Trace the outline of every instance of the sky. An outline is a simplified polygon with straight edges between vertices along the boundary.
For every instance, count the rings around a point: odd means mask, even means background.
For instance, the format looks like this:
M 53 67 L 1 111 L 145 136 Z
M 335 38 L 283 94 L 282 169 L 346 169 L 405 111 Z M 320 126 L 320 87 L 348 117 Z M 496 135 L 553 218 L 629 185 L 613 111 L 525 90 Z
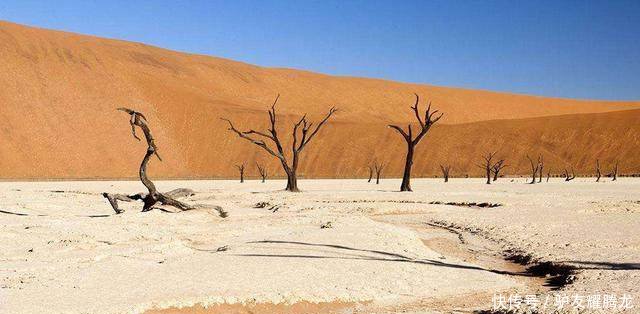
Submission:
M 335 75 L 370 77 L 407 82 L 548 96 L 587 99 L 640 100 L 640 1 L 597 1 L 593 0 L 571 1 L 461 1 L 376 1 L 341 0 L 255 1 L 179 1 L 60 0 L 54 1 L 2 0 L 0 4 L 0 19 L 28 25 L 140 42 L 175 50 L 221 57 L 263 66 L 294 68 Z

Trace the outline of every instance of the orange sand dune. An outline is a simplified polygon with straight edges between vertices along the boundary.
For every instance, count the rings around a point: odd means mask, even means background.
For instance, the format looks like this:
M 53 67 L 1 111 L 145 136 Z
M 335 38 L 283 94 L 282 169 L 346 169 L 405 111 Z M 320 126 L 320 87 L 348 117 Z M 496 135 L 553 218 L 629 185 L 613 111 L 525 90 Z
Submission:
M 271 160 L 255 147 L 234 137 L 218 118 L 222 116 L 232 118 L 238 126 L 265 127 L 267 108 L 277 93 L 282 94 L 279 106 L 283 130 L 288 135 L 293 117 L 307 111 L 314 120 L 335 104 L 341 111 L 305 152 L 301 170 L 306 176 L 345 177 L 365 174 L 363 167 L 371 156 L 378 154 L 380 159 L 393 160 L 388 172 L 398 174 L 404 148 L 398 136 L 384 126 L 390 122 L 407 123 L 413 118 L 409 110 L 415 91 L 447 115 L 421 145 L 415 172 L 417 176 L 434 175 L 439 161 L 447 159 L 456 166 L 456 173 L 477 173 L 471 157 L 492 147 L 491 142 L 504 143 L 503 153 L 510 160 L 513 172 L 524 172 L 524 152 L 545 151 L 550 162 L 572 164 L 580 171 L 587 171 L 596 157 L 608 161 L 620 156 L 626 172 L 638 172 L 638 112 L 621 110 L 640 108 L 640 102 L 586 101 L 539 97 L 400 83 L 372 79 L 337 77 L 295 70 L 265 68 L 213 57 L 181 53 L 135 43 L 40 29 L 0 21 L 0 120 L 0 177 L 9 179 L 32 178 L 99 178 L 134 177 L 145 147 L 130 136 L 126 115 L 113 109 L 124 105 L 143 111 L 149 119 L 165 161 L 151 163 L 151 174 L 156 177 L 224 177 L 236 175 L 233 163 Z M 272 173 L 280 172 L 275 163 L 270 163 Z

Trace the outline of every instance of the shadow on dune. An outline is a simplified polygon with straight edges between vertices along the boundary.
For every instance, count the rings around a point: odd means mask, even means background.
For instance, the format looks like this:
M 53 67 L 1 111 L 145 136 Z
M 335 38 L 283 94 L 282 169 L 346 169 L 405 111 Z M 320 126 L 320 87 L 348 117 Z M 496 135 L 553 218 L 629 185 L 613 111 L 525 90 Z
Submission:
M 529 277 L 533 275 L 527 273 L 513 272 L 482 268 L 477 266 L 465 265 L 450 263 L 429 259 L 416 259 L 399 254 L 376 250 L 359 249 L 340 245 L 310 243 L 291 241 L 264 240 L 262 241 L 255 241 L 247 242 L 253 244 L 290 244 L 304 246 L 309 246 L 323 248 L 331 248 L 340 250 L 361 252 L 367 255 L 358 255 L 344 254 L 344 256 L 309 255 L 299 254 L 235 254 L 236 256 L 257 257 L 292 258 L 319 259 L 332 259 L 355 260 L 373 261 L 396 262 L 411 263 L 443 267 L 483 271 L 499 274 L 506 275 L 525 276 Z

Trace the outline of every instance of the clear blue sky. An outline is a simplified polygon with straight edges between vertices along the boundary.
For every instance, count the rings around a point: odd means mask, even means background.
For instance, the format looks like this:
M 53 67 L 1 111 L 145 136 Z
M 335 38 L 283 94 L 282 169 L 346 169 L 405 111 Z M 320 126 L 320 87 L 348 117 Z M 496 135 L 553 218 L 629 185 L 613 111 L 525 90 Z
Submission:
M 0 2 L 0 19 L 37 26 L 142 42 L 176 50 L 218 56 L 264 66 L 296 68 L 331 74 L 382 78 L 400 81 L 551 96 L 578 98 L 640 100 L 640 0 L 620 1 L 456 1 L 348 1 L 234 1 L 120 1 L 62 0 L 50 1 L 4 0 Z

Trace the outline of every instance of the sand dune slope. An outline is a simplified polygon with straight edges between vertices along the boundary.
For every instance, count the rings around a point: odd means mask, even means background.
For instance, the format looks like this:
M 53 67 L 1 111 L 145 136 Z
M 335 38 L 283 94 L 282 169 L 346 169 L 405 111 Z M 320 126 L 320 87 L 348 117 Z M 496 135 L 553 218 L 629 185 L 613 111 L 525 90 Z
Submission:
M 391 122 L 406 123 L 412 118 L 409 109 L 415 92 L 434 101 L 434 105 L 446 113 L 443 126 L 428 138 L 428 150 L 438 152 L 437 156 L 425 154 L 417 165 L 417 175 L 433 175 L 436 168 L 425 159 L 453 159 L 462 172 L 473 172 L 467 157 L 479 151 L 478 140 L 508 142 L 509 159 L 522 158 L 516 154 L 532 143 L 563 161 L 584 169 L 593 162 L 577 152 L 597 153 L 600 158 L 610 160 L 619 155 L 631 157 L 638 156 L 636 144 L 621 142 L 619 135 L 637 121 L 637 111 L 614 114 L 620 120 L 612 121 L 608 115 L 575 116 L 571 118 L 551 118 L 530 124 L 523 133 L 520 122 L 491 123 L 492 127 L 483 128 L 480 122 L 497 119 L 541 118 L 570 114 L 598 114 L 640 107 L 640 102 L 582 101 L 528 96 L 401 83 L 379 80 L 330 76 L 295 70 L 265 68 L 218 58 L 175 52 L 141 44 L 27 27 L 0 21 L 0 120 L 0 178 L 106 178 L 135 176 L 136 168 L 145 146 L 135 143 L 128 132 L 127 117 L 113 109 L 124 104 L 145 112 L 149 118 L 166 162 L 152 164 L 152 174 L 161 177 L 209 177 L 234 175 L 233 163 L 265 158 L 256 148 L 239 141 L 226 132 L 220 116 L 231 117 L 241 126 L 263 127 L 266 119 L 265 109 L 278 92 L 282 95 L 278 111 L 288 134 L 293 115 L 308 112 L 314 120 L 334 104 L 341 109 L 335 120 L 305 152 L 306 163 L 302 170 L 307 176 L 351 176 L 364 174 L 362 167 L 375 152 L 388 152 L 382 159 L 392 160 L 390 153 L 402 150 L 401 142 L 383 126 Z M 571 133 L 573 137 L 555 136 L 556 129 Z M 551 142 L 534 138 L 540 134 L 552 136 Z M 398 172 L 399 164 L 394 160 L 389 171 Z M 570 125 L 555 125 L 563 119 L 572 120 Z M 628 159 L 628 171 L 639 171 L 633 165 Z M 636 140 L 631 133 L 622 138 Z M 598 128 L 589 127 L 590 122 L 598 124 Z M 445 129 L 455 135 L 441 134 Z M 574 132 L 566 128 L 576 125 Z

